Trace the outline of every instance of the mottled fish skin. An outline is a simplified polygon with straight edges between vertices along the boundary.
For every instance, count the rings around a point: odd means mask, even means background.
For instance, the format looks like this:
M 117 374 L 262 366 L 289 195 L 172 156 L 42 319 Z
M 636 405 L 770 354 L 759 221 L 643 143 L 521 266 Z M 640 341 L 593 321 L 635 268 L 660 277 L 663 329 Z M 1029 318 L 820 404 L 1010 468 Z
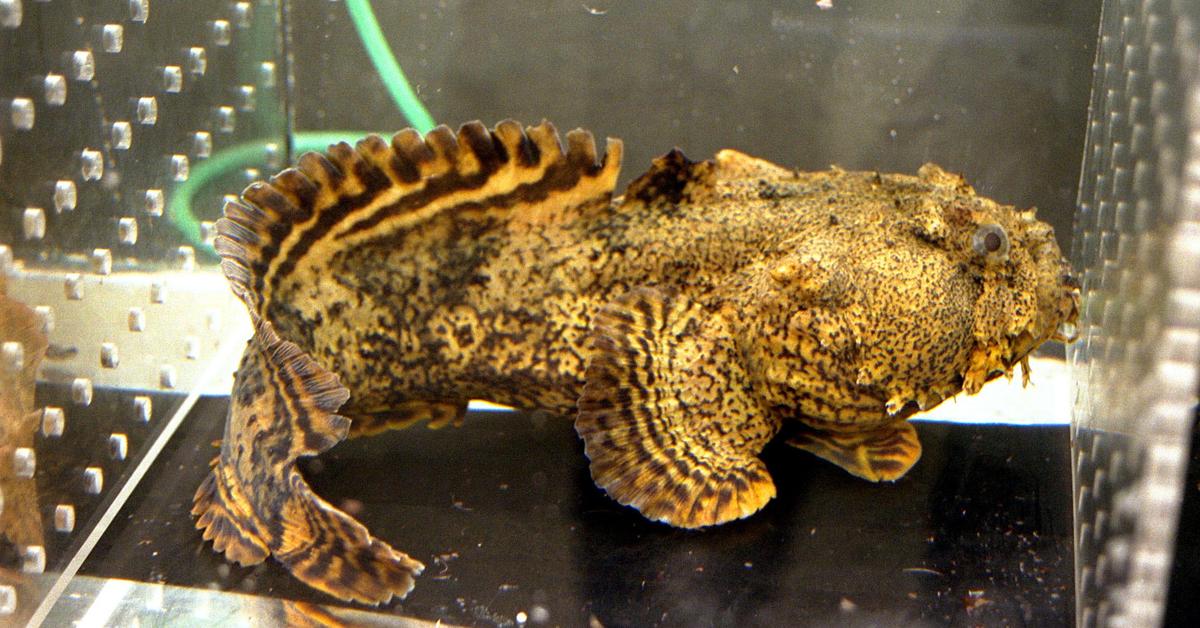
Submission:
M 423 420 L 443 424 L 460 421 L 469 398 L 574 416 L 596 480 L 610 495 L 653 519 L 683 527 L 702 527 L 750 515 L 775 495 L 775 485 L 756 455 L 776 435 L 869 480 L 893 480 L 904 474 L 921 453 L 907 416 L 964 390 L 971 393 L 1013 367 L 1076 315 L 1078 294 L 1049 226 L 1026 212 L 978 196 L 964 180 L 929 163 L 915 176 L 843 171 L 797 172 L 728 149 L 697 163 L 672 150 L 614 199 L 622 145 L 611 139 L 602 158 L 588 132 L 571 131 L 565 148 L 549 123 L 527 128 L 507 120 L 490 131 L 477 122 L 427 134 L 403 131 L 389 142 L 375 136 L 301 157 L 297 167 L 247 189 L 219 224 L 218 247 L 226 274 L 259 325 L 259 343 L 294 342 L 313 378 L 337 375 L 349 396 L 340 412 L 366 433 Z M 202 524 L 219 549 L 247 544 L 273 553 L 271 535 L 250 530 L 252 521 L 282 516 L 278 503 L 311 501 L 302 483 L 251 495 L 238 485 L 279 475 L 295 451 L 272 461 L 251 461 L 229 453 L 259 438 L 300 438 L 294 402 L 280 402 L 256 424 L 234 408 L 221 459 L 195 511 L 231 513 L 226 531 Z M 318 588 L 364 601 L 383 599 L 378 582 L 346 587 L 346 571 L 330 575 L 311 571 L 300 576 Z M 239 387 L 279 368 L 267 361 L 239 371 Z
M 19 364 L 0 362 L 0 461 L 4 461 L 0 468 L 0 536 L 19 547 L 44 546 L 44 535 L 36 479 L 19 477 L 11 462 L 16 448 L 34 448 L 36 434 L 42 418 L 42 410 L 35 406 L 35 389 L 38 369 L 47 350 L 48 342 L 37 314 L 26 305 L 7 296 L 5 275 L 0 272 L 0 343 L 18 343 L 21 357 Z

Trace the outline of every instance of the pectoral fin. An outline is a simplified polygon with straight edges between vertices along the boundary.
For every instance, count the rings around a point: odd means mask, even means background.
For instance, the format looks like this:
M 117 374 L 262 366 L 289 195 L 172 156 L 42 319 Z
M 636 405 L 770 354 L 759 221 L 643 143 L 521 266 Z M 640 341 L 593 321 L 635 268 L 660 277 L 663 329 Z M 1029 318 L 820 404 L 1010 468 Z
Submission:
M 900 421 L 877 429 L 865 431 L 844 431 L 828 430 L 806 427 L 798 430 L 786 440 L 789 445 L 802 449 L 841 467 L 851 474 L 870 481 L 894 481 L 903 476 L 919 459 L 922 451 L 915 428 L 907 421 Z
M 601 310 L 593 321 L 593 348 L 575 427 L 585 443 L 593 480 L 618 502 L 635 508 L 648 518 L 686 529 L 714 525 L 745 517 L 762 508 L 776 494 L 773 481 L 757 454 L 778 429 L 778 422 L 765 413 L 749 392 L 751 388 L 725 319 L 718 313 L 705 311 L 682 298 L 654 288 L 637 288 Z

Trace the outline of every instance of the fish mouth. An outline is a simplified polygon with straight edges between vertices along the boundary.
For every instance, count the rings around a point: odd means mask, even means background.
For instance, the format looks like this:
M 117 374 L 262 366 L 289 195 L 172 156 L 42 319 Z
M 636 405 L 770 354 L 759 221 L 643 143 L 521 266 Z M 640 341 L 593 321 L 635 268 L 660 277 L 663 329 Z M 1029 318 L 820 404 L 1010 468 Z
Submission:
M 1065 275 L 1071 282 L 1064 281 L 1064 286 L 1069 288 L 1060 305 L 1060 311 L 1064 312 L 1061 319 L 1050 339 L 1065 343 L 1073 343 L 1078 337 L 1076 329 L 1081 307 L 1081 287 L 1078 281 L 1069 275 Z
M 1078 281 L 1065 272 L 1060 285 L 1064 289 L 1052 316 L 1042 324 L 1035 325 L 1009 336 L 1010 355 L 1004 361 L 1005 366 L 1010 369 L 1025 360 L 1038 347 L 1048 341 L 1055 341 L 1067 344 L 1074 342 L 1078 336 L 1075 329 L 1081 308 L 1081 293 Z

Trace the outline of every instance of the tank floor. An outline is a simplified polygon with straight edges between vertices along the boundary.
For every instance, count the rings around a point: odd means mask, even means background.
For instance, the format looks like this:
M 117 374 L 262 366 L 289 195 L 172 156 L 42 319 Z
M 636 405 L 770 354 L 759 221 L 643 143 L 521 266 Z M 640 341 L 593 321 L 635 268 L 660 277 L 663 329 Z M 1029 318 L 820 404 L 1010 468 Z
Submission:
M 428 565 L 408 599 L 379 608 L 378 612 L 467 625 L 513 624 L 522 612 L 531 625 L 586 625 L 592 617 L 604 625 L 1069 625 L 1073 623 L 1071 496 L 1068 428 L 917 423 L 926 453 L 910 474 L 893 484 L 870 484 L 800 451 L 775 443 L 763 455 L 776 480 L 780 496 L 752 518 L 705 531 L 685 531 L 650 522 L 610 500 L 591 483 L 582 447 L 568 419 L 524 413 L 472 412 L 463 427 L 432 431 L 422 427 L 345 442 L 303 466 L 317 493 L 353 513 L 377 535 Z M 273 561 L 246 569 L 222 560 L 192 527 L 191 496 L 207 471 L 223 426 L 227 398 L 202 398 L 84 566 L 83 574 L 210 588 L 333 605 L 341 602 L 306 588 Z

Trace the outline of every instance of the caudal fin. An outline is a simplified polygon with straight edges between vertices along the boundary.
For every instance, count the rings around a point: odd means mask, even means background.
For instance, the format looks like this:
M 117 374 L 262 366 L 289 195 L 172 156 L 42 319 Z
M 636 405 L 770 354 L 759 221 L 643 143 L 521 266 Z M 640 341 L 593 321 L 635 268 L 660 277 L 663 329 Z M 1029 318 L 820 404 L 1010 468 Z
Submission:
M 238 370 L 221 452 L 210 475 L 197 492 L 192 511 L 205 538 L 231 560 L 244 565 L 260 562 L 271 554 L 304 583 L 342 599 L 374 604 L 406 595 L 424 566 L 369 534 L 364 526 L 313 493 L 296 467 L 296 459 L 327 450 L 346 436 L 350 421 L 334 413 L 348 398 L 348 390 L 294 344 L 278 338 L 268 323 L 260 323 Z

